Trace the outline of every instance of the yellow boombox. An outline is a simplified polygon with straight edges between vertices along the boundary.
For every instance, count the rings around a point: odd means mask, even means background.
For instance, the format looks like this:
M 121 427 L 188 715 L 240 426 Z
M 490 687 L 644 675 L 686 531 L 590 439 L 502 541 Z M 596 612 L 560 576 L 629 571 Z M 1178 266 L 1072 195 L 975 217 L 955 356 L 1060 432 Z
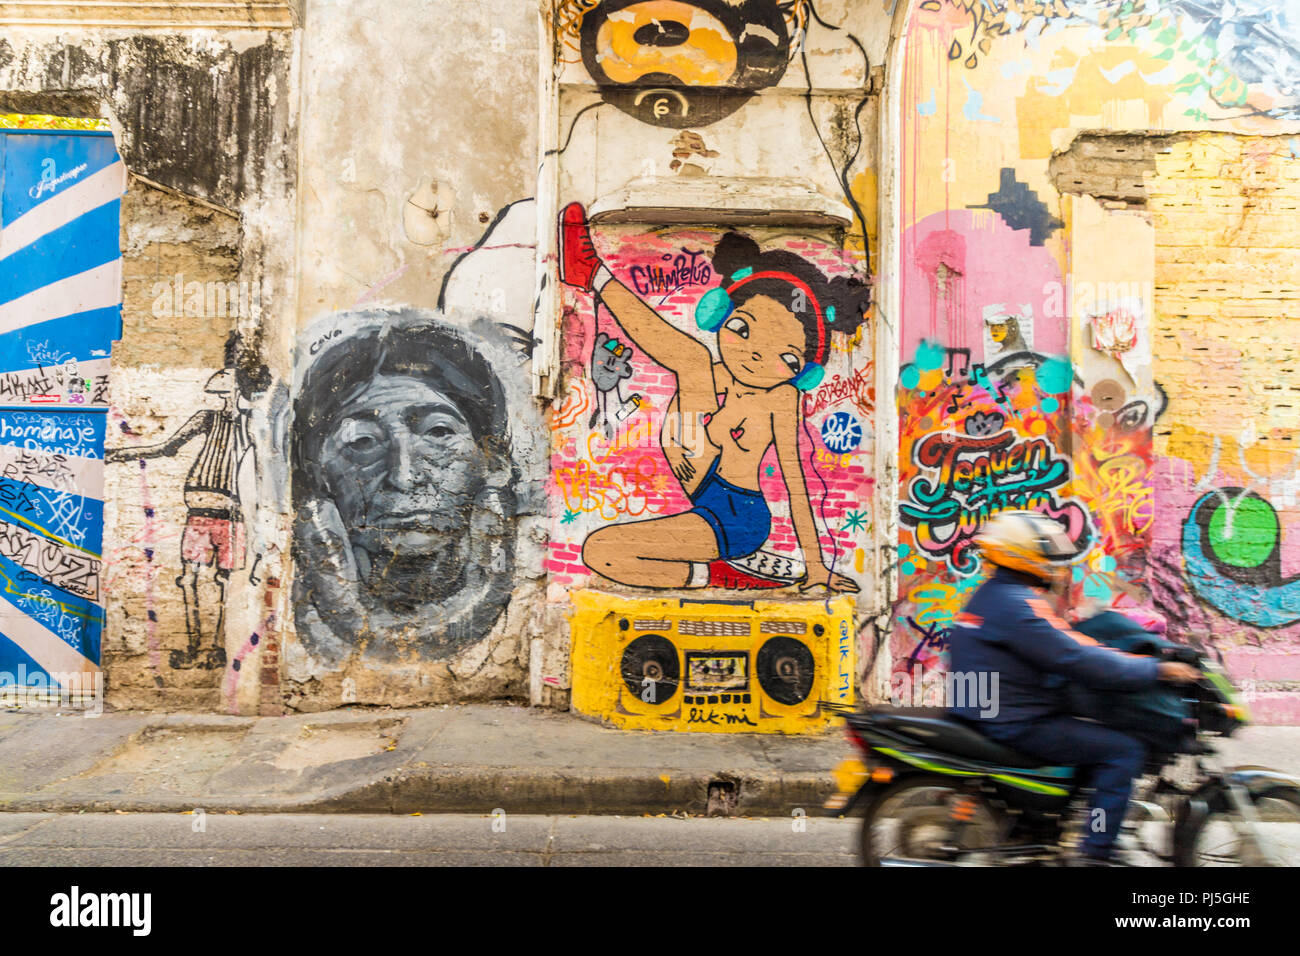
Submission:
M 678 599 L 632 599 L 586 590 L 573 593 L 575 612 L 572 619 L 572 698 L 574 711 L 599 717 L 625 729 L 715 732 L 816 733 L 833 719 L 821 702 L 852 702 L 854 667 L 853 601 L 847 597 L 815 602 L 721 602 Z

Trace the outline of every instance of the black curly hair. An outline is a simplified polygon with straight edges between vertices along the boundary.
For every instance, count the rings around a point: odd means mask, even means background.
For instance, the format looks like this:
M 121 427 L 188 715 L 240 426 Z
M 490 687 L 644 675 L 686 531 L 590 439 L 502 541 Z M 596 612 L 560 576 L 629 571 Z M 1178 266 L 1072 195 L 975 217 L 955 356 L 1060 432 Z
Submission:
M 834 320 L 828 322 L 827 331 L 852 335 L 865 321 L 871 298 L 869 285 L 857 276 L 839 276 L 829 279 L 815 266 L 796 254 L 784 250 L 762 251 L 754 240 L 740 233 L 728 232 L 721 237 L 712 256 L 713 267 L 720 277 L 720 287 L 726 289 L 734 284 L 733 274 L 744 269 L 752 269 L 754 273 L 770 271 L 786 272 L 810 287 L 824 313 L 833 308 Z M 795 287 L 783 280 L 766 278 L 747 282 L 732 295 L 732 302 L 738 307 L 755 296 L 763 295 L 780 302 L 790 302 Z M 805 333 L 805 363 L 815 361 L 819 334 L 816 311 L 810 306 L 796 310 L 792 304 L 791 311 L 803 326 Z

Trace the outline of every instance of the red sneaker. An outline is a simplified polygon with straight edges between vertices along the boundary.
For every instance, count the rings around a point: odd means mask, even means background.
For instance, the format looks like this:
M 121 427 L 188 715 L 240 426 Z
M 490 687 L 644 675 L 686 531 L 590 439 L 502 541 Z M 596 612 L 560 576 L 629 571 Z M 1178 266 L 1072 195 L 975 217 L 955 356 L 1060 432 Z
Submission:
M 560 278 L 563 283 L 591 292 L 593 278 L 600 264 L 586 221 L 585 211 L 581 203 L 568 204 L 561 212 L 558 229 Z
M 778 588 L 788 585 L 784 582 L 758 576 L 724 560 L 715 560 L 708 563 L 709 573 L 708 587 L 715 588 L 745 590 Z

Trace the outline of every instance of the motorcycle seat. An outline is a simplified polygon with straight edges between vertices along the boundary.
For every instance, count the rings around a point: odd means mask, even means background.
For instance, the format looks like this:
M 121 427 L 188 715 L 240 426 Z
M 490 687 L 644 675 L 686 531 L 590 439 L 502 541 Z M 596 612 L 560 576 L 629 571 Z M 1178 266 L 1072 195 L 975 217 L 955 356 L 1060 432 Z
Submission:
M 942 708 L 890 708 L 870 711 L 868 715 L 870 722 L 885 730 L 911 737 L 923 743 L 929 748 L 967 759 L 1003 767 L 1030 769 L 1042 767 L 1044 762 L 1026 756 L 988 738 L 967 723 L 955 717 Z

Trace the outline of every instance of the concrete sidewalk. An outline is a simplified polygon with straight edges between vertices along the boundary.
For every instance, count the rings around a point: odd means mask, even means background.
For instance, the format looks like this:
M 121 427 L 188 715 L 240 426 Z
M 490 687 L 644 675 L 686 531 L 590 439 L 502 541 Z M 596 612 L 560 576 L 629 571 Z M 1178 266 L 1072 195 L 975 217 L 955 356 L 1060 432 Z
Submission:
M 0 713 L 0 811 L 129 811 L 356 812 L 593 813 L 705 813 L 713 785 L 721 783 L 734 796 L 733 814 L 787 816 L 798 807 L 812 815 L 834 788 L 829 770 L 852 750 L 839 732 L 811 737 L 630 732 L 608 729 L 572 715 L 508 704 L 479 704 L 396 711 L 356 708 L 317 714 L 262 718 L 190 714 L 107 713 L 91 719 L 74 712 L 33 711 Z M 1300 727 L 1250 727 L 1221 748 L 1228 764 L 1258 764 L 1300 775 Z

